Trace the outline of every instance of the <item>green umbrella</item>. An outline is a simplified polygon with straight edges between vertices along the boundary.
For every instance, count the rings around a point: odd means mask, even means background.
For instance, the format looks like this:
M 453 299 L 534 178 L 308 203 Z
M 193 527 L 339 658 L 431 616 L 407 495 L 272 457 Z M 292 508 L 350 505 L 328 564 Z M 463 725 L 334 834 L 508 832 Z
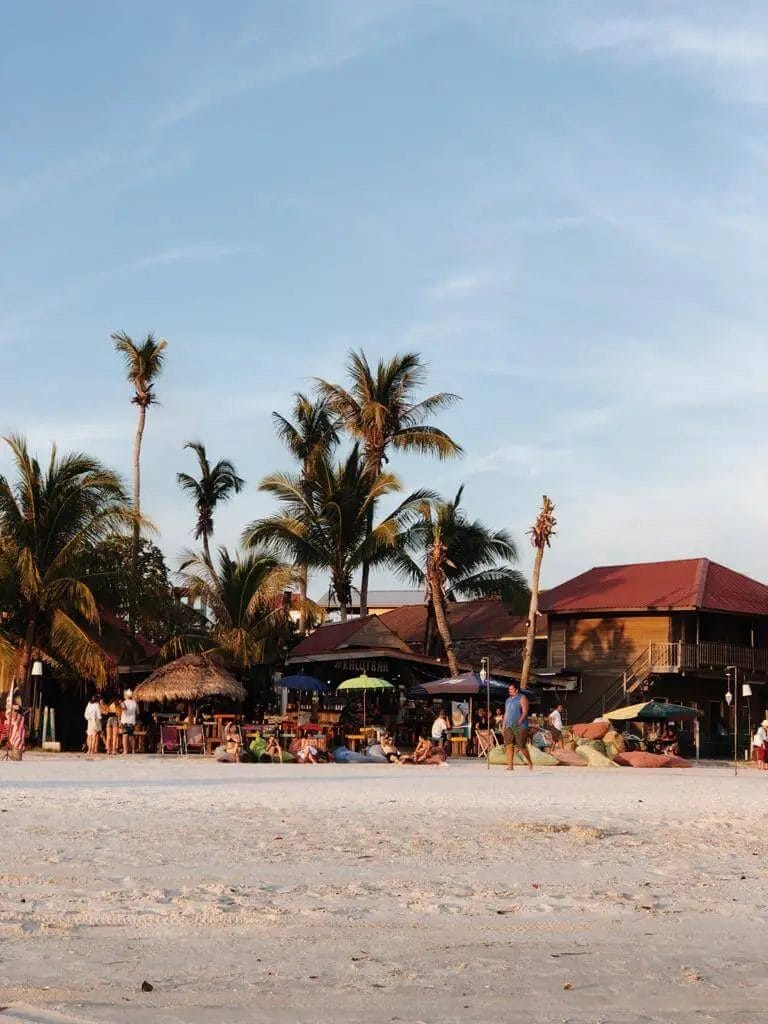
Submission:
M 337 690 L 363 690 L 363 725 L 365 728 L 366 712 L 366 690 L 374 690 L 389 689 L 393 688 L 392 684 L 384 680 L 362 674 L 362 675 L 347 680 L 340 684 Z

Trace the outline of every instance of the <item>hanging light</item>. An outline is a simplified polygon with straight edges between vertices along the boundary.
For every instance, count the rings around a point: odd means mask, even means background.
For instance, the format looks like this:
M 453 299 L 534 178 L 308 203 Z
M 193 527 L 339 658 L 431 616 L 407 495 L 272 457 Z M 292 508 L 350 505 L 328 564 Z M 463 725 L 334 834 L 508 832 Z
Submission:
M 733 695 L 730 689 L 728 689 L 724 696 L 727 705 L 730 707 L 732 703 L 733 699 Z
M 748 683 L 744 683 L 742 686 L 742 697 L 751 697 L 753 693 L 751 685 Z

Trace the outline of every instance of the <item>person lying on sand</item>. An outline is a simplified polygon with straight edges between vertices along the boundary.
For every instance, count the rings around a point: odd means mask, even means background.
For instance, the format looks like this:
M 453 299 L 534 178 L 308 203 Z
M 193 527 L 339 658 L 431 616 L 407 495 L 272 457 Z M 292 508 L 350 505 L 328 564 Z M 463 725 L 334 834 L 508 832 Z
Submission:
M 300 746 L 296 752 L 296 760 L 300 763 L 306 763 L 317 764 L 317 756 L 318 752 L 317 748 L 313 746 L 309 738 L 305 737 L 301 742 Z
M 417 764 L 426 764 L 443 765 L 447 763 L 447 757 L 444 750 L 432 746 L 430 740 L 422 738 L 419 741 L 413 753 L 410 757 L 403 757 L 400 763 Z

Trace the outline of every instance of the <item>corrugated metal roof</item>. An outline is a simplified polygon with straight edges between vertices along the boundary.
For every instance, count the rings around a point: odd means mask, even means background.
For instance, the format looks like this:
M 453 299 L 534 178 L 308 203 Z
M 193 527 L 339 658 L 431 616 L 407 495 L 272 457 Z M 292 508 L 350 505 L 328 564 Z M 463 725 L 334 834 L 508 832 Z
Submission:
M 542 610 L 551 613 L 577 612 L 664 610 L 705 610 L 752 615 L 768 615 L 768 586 L 706 558 L 596 567 L 548 591 L 542 598 Z
M 525 637 L 527 630 L 527 616 L 512 611 L 501 600 L 487 599 L 463 602 L 447 602 L 447 616 L 454 641 L 474 639 L 519 639 Z M 382 615 L 381 620 L 394 632 L 408 643 L 423 643 L 426 621 L 426 607 L 423 603 L 395 609 Z M 547 636 L 546 616 L 540 615 L 537 621 L 537 636 Z

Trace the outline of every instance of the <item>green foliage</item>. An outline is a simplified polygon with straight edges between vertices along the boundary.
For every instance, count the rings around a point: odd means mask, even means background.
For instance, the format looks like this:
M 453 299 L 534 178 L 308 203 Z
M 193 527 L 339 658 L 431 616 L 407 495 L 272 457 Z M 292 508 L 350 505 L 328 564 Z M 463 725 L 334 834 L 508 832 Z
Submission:
M 196 454 L 200 473 L 199 480 L 185 473 L 177 473 L 177 482 L 183 491 L 190 496 L 197 512 L 195 539 L 202 539 L 208 557 L 208 542 L 213 532 L 213 514 L 217 506 L 241 491 L 245 482 L 237 473 L 232 462 L 226 459 L 219 460 L 214 466 L 210 465 L 204 444 L 190 441 L 184 445 L 185 449 L 190 449 Z

